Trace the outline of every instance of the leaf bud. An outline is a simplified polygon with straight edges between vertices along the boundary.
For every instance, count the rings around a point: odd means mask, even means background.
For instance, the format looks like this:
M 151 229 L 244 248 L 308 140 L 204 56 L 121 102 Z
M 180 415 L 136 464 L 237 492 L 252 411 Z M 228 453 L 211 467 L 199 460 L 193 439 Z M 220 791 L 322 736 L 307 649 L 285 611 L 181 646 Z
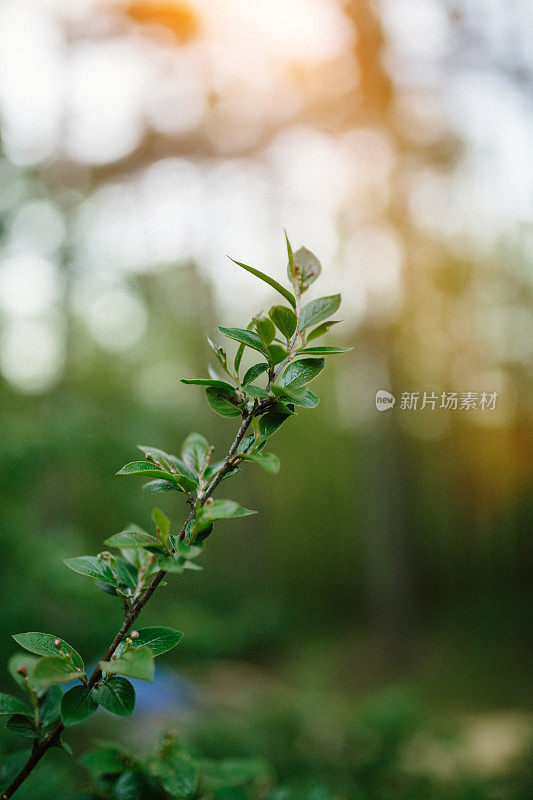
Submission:
M 17 673 L 24 677 L 26 677 L 28 673 L 27 668 L 25 665 L 22 665 L 17 668 Z
M 134 630 L 130 632 L 130 637 L 133 641 L 133 639 L 138 639 L 139 637 L 139 632 L 136 630 Z

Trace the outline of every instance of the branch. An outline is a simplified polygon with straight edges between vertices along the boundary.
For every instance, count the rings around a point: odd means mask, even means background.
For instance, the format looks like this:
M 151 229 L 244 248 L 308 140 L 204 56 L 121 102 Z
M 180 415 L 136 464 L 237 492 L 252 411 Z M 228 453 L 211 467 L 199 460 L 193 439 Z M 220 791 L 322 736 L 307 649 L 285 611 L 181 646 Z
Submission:
M 117 647 L 121 643 L 167 573 L 161 569 L 156 574 L 149 585 L 141 596 L 131 607 L 120 629 L 100 661 L 110 661 Z M 257 414 L 264 412 L 264 404 L 255 404 L 251 410 L 246 412 L 221 468 L 208 485 L 199 500 L 201 506 L 203 506 L 222 480 L 233 468 L 232 460 L 240 443 L 244 437 L 253 417 Z M 2 795 L 2 800 L 8 800 L 26 779 L 51 746 L 57 743 L 65 726 L 60 721 L 57 726 L 39 743 L 35 745 L 29 759 Z M 89 678 L 87 686 L 90 690 L 95 686 L 103 673 L 98 665 Z M 179 539 L 183 540 L 188 525 L 195 516 L 196 509 L 193 507 L 178 535 Z

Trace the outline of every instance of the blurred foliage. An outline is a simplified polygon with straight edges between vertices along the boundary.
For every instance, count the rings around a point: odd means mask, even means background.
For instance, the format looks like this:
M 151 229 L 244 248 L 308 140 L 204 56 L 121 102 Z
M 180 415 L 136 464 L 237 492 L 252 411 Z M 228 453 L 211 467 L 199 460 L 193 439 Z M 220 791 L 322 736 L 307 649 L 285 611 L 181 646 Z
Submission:
M 228 291 L 229 274 L 220 269 L 215 286 L 192 257 L 149 260 L 144 251 L 157 243 L 134 240 L 147 273 L 119 269 L 111 276 L 136 297 L 147 314 L 146 333 L 121 352 L 98 342 L 76 302 L 76 291 L 101 279 L 100 252 L 80 255 L 83 223 L 95 211 L 83 202 L 118 189 L 127 220 L 143 192 L 145 170 L 174 158 L 205 170 L 218 169 L 218 187 L 228 218 L 204 199 L 209 241 L 217 225 L 251 226 L 236 198 L 257 211 L 249 199 L 271 142 L 291 124 L 303 139 L 311 129 L 325 139 L 364 130 L 365 141 L 386 143 L 393 167 L 387 172 L 378 156 L 379 179 L 347 194 L 339 208 L 313 208 L 312 225 L 328 210 L 334 220 L 336 255 L 349 276 L 358 266 L 357 255 L 346 249 L 358 227 L 386 225 L 403 253 L 401 280 L 392 300 L 370 290 L 379 267 L 364 266 L 354 287 L 354 310 L 368 300 L 346 344 L 355 346 L 343 364 L 332 364 L 333 386 L 317 385 L 322 398 L 311 427 L 301 418 L 275 444 L 283 465 L 280 477 L 236 476 L 238 500 L 261 514 L 213 537 L 201 580 L 184 579 L 178 589 L 155 597 L 142 622 L 175 625 L 187 635 L 169 663 L 206 691 L 225 688 L 235 667 L 245 663 L 262 686 L 275 685 L 267 704 L 248 698 L 246 676 L 239 710 L 218 719 L 212 708 L 185 743 L 194 755 L 210 758 L 265 757 L 288 791 L 359 800 L 525 800 L 533 794 L 531 757 L 493 773 L 461 765 L 467 745 L 463 715 L 480 714 L 490 734 L 492 714 L 532 711 L 530 602 L 532 581 L 531 275 L 526 230 L 518 221 L 505 238 L 446 232 L 446 208 L 441 196 L 418 204 L 444 220 L 442 228 L 422 225 L 409 189 L 420 176 L 460 186 L 460 167 L 469 145 L 446 114 L 447 95 L 431 82 L 433 64 L 423 60 L 414 73 L 391 43 L 383 8 L 372 2 L 347 2 L 342 12 L 354 35 L 342 59 L 309 69 L 291 62 L 291 87 L 299 87 L 289 122 L 274 103 L 261 119 L 256 139 L 240 139 L 248 106 L 238 82 L 206 89 L 206 117 L 192 133 L 174 136 L 147 125 L 139 142 L 114 162 L 89 164 L 62 155 L 28 165 L 3 146 L 2 248 L 9 256 L 17 213 L 33 200 L 52 201 L 65 219 L 66 239 L 53 255 L 61 273 L 61 291 L 50 313 L 61 326 L 66 358 L 58 380 L 41 393 L 26 394 L 3 377 L 0 383 L 0 540 L 2 548 L 0 651 L 4 663 L 16 647 L 9 637 L 14 630 L 54 629 L 95 662 L 120 622 L 107 597 L 69 575 L 60 560 L 91 550 L 130 521 L 148 525 L 151 501 L 112 475 L 135 455 L 134 444 L 150 442 L 176 450 L 190 428 L 204 430 L 222 454 L 231 434 L 225 421 L 213 420 L 199 390 L 178 385 L 180 376 L 199 373 L 209 355 L 202 318 L 217 319 L 217 299 Z M 203 34 L 189 4 L 131 2 L 117 11 L 97 10 L 95 27 L 69 21 L 67 49 L 124 35 L 177 48 Z M 471 389 L 481 374 L 501 386 L 502 414 L 492 426 L 459 414 L 408 417 L 396 411 L 377 416 L 373 407 L 374 390 L 387 386 L 391 391 Z M 448 65 L 452 74 L 465 62 L 493 68 L 514 94 L 530 84 L 525 66 L 514 69 L 491 53 L 490 36 L 474 35 L 468 4 L 446 10 L 455 45 Z M 60 797 L 80 784 L 62 754 L 53 754 L 20 792 L 21 798 Z M 395 678 L 408 678 L 426 700 L 430 713 L 409 693 L 382 695 L 361 709 L 368 696 Z M 223 193 L 230 165 L 239 169 L 238 197 Z M 178 521 L 186 512 L 180 500 L 164 499 L 164 511 Z M 463 207 L 478 209 L 485 186 L 471 186 Z M 303 207 L 308 184 L 283 207 L 288 214 Z M 358 79 L 337 90 L 334 75 L 354 73 Z M 82 607 L 91 608 L 92 626 L 79 620 Z M 409 29 L 414 41 L 422 40 L 417 18 Z M 493 30 L 495 44 L 509 29 L 499 24 Z M 38 229 L 26 245 L 30 251 L 45 232 Z M 418 746 L 407 770 L 405 749 Z M 187 235 L 199 237 L 202 215 Z M 9 314 L 2 312 L 0 328 L 9 328 Z M 281 790 L 269 800 L 293 800 Z M 495 754 L 507 747 L 496 735 Z

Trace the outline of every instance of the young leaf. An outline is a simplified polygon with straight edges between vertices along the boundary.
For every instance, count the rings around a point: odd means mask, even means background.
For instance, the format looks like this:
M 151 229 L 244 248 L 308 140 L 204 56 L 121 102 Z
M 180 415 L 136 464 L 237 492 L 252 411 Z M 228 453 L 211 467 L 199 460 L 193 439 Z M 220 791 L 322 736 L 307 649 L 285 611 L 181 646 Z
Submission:
M 97 704 L 94 700 L 90 689 L 85 686 L 80 685 L 72 688 L 63 695 L 61 702 L 61 715 L 63 723 L 66 726 L 81 722 L 93 714 L 97 708 Z
M 290 389 L 297 389 L 305 385 L 311 381 L 324 369 L 325 363 L 324 359 L 307 358 L 290 363 L 283 372 L 279 381 L 279 386 Z
M 138 679 L 147 681 L 151 681 L 153 677 L 154 667 L 153 657 L 151 651 L 145 646 L 128 650 L 122 653 L 119 658 L 100 662 L 100 668 L 104 674 L 119 674 Z
M 84 665 L 81 657 L 73 647 L 64 640 L 52 634 L 37 632 L 28 632 L 15 635 L 13 637 L 17 643 L 30 652 L 39 655 L 60 655 L 60 649 L 66 656 L 70 656 L 74 666 L 83 670 Z M 60 647 L 55 646 L 55 642 L 60 642 Z
M 303 330 L 320 322 L 335 313 L 338 309 L 341 303 L 341 294 L 323 297 L 311 301 L 302 308 L 300 319 L 300 330 Z
M 184 441 L 182 449 L 182 457 L 186 465 L 196 473 L 201 473 L 204 469 L 209 447 L 207 440 L 200 434 L 193 432 Z
M 300 282 L 300 289 L 303 292 L 318 278 L 322 270 L 321 264 L 317 257 L 309 250 L 302 246 L 294 254 L 294 264 L 299 276 Z
M 158 656 L 171 650 L 180 642 L 184 635 L 182 632 L 166 627 L 146 627 L 138 630 L 139 637 L 132 640 L 130 647 L 130 651 L 142 647 L 148 649 L 154 657 Z M 121 651 L 117 648 L 117 655 L 120 655 Z
M 142 486 L 142 490 L 148 493 L 155 493 L 173 491 L 184 491 L 181 485 L 172 482 L 168 480 L 159 479 L 155 479 L 146 483 Z
M 84 556 L 74 558 L 64 559 L 65 565 L 77 573 L 82 574 L 97 580 L 102 583 L 115 587 L 116 585 L 116 579 L 108 563 L 92 556 Z
M 218 414 L 225 417 L 236 417 L 241 415 L 239 408 L 226 397 L 218 393 L 218 390 L 208 388 L 206 391 L 206 396 L 210 406 Z
M 225 381 L 206 379 L 181 379 L 182 383 L 186 384 L 210 387 L 216 389 L 218 393 L 229 398 L 234 396 L 235 392 L 235 388 Z
M 33 679 L 36 684 L 44 686 L 49 686 L 53 684 L 58 684 L 67 683 L 80 677 L 81 670 L 74 668 L 69 661 L 59 656 L 44 656 L 36 663 L 33 673 Z
M 126 530 L 114 535 L 105 540 L 103 543 L 111 547 L 132 549 L 133 548 L 143 548 L 150 545 L 155 546 L 159 545 L 159 540 L 155 537 L 139 529 L 135 530 Z
M 262 416 L 260 420 L 260 433 L 265 437 L 271 436 L 292 413 L 284 406 L 279 402 L 274 408 Z
M 305 347 L 301 348 L 296 351 L 296 356 L 304 355 L 325 356 L 325 355 L 338 354 L 350 351 L 353 348 L 349 348 L 334 346 L 317 346 L 315 347 Z
M 219 330 L 225 335 L 232 339 L 241 343 L 246 346 L 258 351 L 265 356 L 267 355 L 267 350 L 260 338 L 255 332 L 238 328 L 228 328 L 219 326 Z
M 339 324 L 342 320 L 331 320 L 322 323 L 315 328 L 307 334 L 307 340 L 308 342 L 326 334 L 330 329 L 334 325 Z
M 272 342 L 276 333 L 275 327 L 269 318 L 259 317 L 254 320 L 256 330 L 261 340 L 266 347 Z
M 159 541 L 164 545 L 166 544 L 170 529 L 170 521 L 162 511 L 156 507 L 152 511 L 152 519 L 157 528 Z
M 230 259 L 237 265 L 254 275 L 269 285 L 281 294 L 295 309 L 296 305 L 296 301 L 291 292 L 286 289 L 274 279 L 262 272 L 241 262 L 235 261 L 234 259 Z
M 294 256 L 292 248 L 286 230 L 284 230 L 287 252 L 288 259 L 287 270 L 287 274 L 289 281 L 293 284 L 298 277 L 294 260 Z
M 246 387 L 247 384 L 251 383 L 258 377 L 268 369 L 269 365 L 265 362 L 261 362 L 254 365 L 248 369 L 244 376 L 242 383 L 243 387 Z
M 271 453 L 256 453 L 254 454 L 246 455 L 242 456 L 243 459 L 257 464 L 263 468 L 266 471 L 272 474 L 277 474 L 280 469 L 280 461 L 278 457 Z
M 297 320 L 296 316 L 292 310 L 284 306 L 277 305 L 271 308 L 268 314 L 275 325 L 285 338 L 288 340 L 292 337 L 296 328 Z
M 215 500 L 211 503 L 207 503 L 198 513 L 195 522 L 195 527 L 196 531 L 201 531 L 208 527 L 213 522 L 220 519 L 235 518 L 252 514 L 257 512 L 240 507 L 236 502 L 229 500 Z
M 16 714 L 8 720 L 6 725 L 7 729 L 16 735 L 26 738 L 34 739 L 38 738 L 38 734 L 35 728 L 35 724 L 29 715 L 24 714 Z
M 19 699 L 3 693 L 0 693 L 0 715 L 8 715 L 19 714 L 31 716 L 31 712 L 24 702 Z
M 127 679 L 120 677 L 112 677 L 93 691 L 95 701 L 104 708 L 110 712 L 120 716 L 131 717 L 134 711 L 135 705 L 135 690 L 133 686 Z

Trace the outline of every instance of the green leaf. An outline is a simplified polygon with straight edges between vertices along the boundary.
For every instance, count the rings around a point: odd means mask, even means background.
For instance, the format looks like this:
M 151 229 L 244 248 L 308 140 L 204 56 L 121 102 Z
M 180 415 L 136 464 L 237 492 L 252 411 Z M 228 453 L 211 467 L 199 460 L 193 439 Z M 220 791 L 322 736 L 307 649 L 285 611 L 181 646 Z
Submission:
M 119 674 L 138 679 L 147 681 L 151 681 L 153 677 L 154 667 L 153 657 L 151 652 L 145 645 L 140 647 L 130 649 L 122 653 L 119 658 L 110 660 L 109 662 L 104 661 L 100 662 L 100 667 L 104 674 Z
M 284 306 L 278 305 L 271 308 L 269 312 L 270 318 L 278 329 L 287 340 L 290 339 L 296 330 L 297 318 L 294 312 L 290 309 Z
M 315 328 L 307 334 L 307 340 L 308 342 L 326 334 L 330 329 L 333 326 L 340 323 L 342 320 L 331 320 L 322 323 Z
M 166 757 L 161 765 L 161 781 L 164 788 L 172 797 L 181 798 L 187 798 L 194 794 L 196 790 L 198 782 L 198 775 L 196 767 L 194 763 L 190 757 L 184 753 L 173 752 L 171 757 Z
M 172 555 L 163 555 L 158 559 L 157 564 L 159 569 L 172 574 L 180 574 L 184 571 L 186 562 L 180 557 Z
M 230 259 L 237 265 L 260 279 L 269 285 L 281 294 L 291 305 L 294 309 L 296 306 L 296 301 L 292 293 L 280 284 L 274 279 L 259 270 L 240 262 Z
M 283 372 L 279 381 L 281 387 L 292 389 L 297 389 L 305 385 L 311 381 L 324 369 L 325 363 L 324 359 L 307 358 L 290 363 Z
M 295 396 L 295 393 L 291 393 L 291 397 L 289 399 L 291 404 L 301 407 L 307 408 L 311 409 L 316 407 L 319 402 L 319 398 L 314 394 L 310 390 L 306 390 L 302 396 L 298 397 Z
M 157 467 L 152 463 L 148 461 L 136 461 L 127 464 L 116 473 L 118 475 L 140 475 L 145 478 L 149 477 L 170 480 L 175 479 L 169 473 Z
M 172 544 L 178 554 L 187 560 L 195 559 L 201 555 L 203 551 L 203 547 L 187 544 L 176 537 L 171 536 Z
M 80 685 L 72 688 L 63 695 L 61 702 L 61 714 L 62 720 L 65 726 L 71 725 L 82 721 L 92 715 L 97 709 L 97 704 L 94 700 L 90 689 L 85 686 Z
M 137 449 L 142 451 L 149 462 L 150 460 L 155 467 L 161 466 L 165 471 L 170 471 L 172 464 L 171 460 L 172 458 L 167 452 L 155 447 L 137 445 Z
M 267 356 L 267 349 L 259 337 L 255 332 L 238 328 L 226 328 L 219 325 L 219 330 L 228 337 L 245 345 L 261 353 L 262 355 Z
M 57 685 L 52 685 L 45 694 L 41 701 L 39 709 L 39 717 L 44 728 L 55 723 L 59 719 L 60 715 L 61 702 L 63 694 L 62 689 Z
M 139 638 L 133 639 L 129 649 L 147 648 L 154 657 L 158 656 L 171 650 L 180 642 L 184 635 L 182 632 L 166 627 L 146 627 L 138 630 Z M 117 655 L 121 655 L 120 654 L 117 647 Z
M 31 749 L 25 749 L 27 750 L 17 751 L 8 755 L 3 755 L 1 760 L 0 771 L 0 790 L 4 791 L 25 765 L 31 755 Z
M 238 786 L 248 783 L 260 777 L 268 777 L 270 772 L 266 764 L 262 761 L 258 761 L 246 759 L 225 759 L 217 761 L 202 761 L 198 762 L 198 766 L 202 773 L 202 777 L 213 789 L 226 788 Z
M 239 506 L 236 502 L 229 500 L 214 500 L 213 502 L 207 503 L 198 513 L 195 520 L 195 527 L 196 531 L 200 531 L 206 528 L 213 522 L 217 520 L 240 517 L 257 513 L 256 511 L 250 510 Z
M 152 519 L 157 528 L 159 541 L 164 545 L 166 544 L 170 530 L 170 521 L 162 511 L 155 506 L 152 511 Z
M 87 752 L 79 759 L 80 763 L 89 770 L 97 775 L 115 775 L 124 772 L 127 768 L 127 763 L 125 757 L 118 748 L 110 747 L 106 747 Z
M 272 435 L 283 423 L 287 418 L 291 416 L 291 412 L 280 403 L 278 403 L 273 409 L 269 411 L 260 418 L 260 431 L 263 436 L 267 437 Z
M 15 682 L 22 688 L 27 691 L 25 676 L 20 674 L 17 670 L 21 667 L 26 667 L 28 681 L 32 686 L 33 676 L 33 672 L 36 664 L 38 663 L 39 659 L 26 653 L 17 652 L 8 660 L 7 665 L 8 671 Z
M 254 320 L 255 328 L 261 340 L 265 346 L 268 346 L 274 338 L 276 334 L 275 326 L 270 319 L 263 317 L 259 317 Z
M 127 587 L 125 588 L 132 590 L 131 592 L 125 591 L 127 592 L 121 591 L 122 594 L 126 594 L 126 596 L 131 596 L 133 590 L 136 589 L 138 582 L 138 571 L 131 563 L 119 557 L 116 557 L 114 566 L 117 574 L 119 584 L 121 588 Z
M 44 656 L 36 663 L 33 673 L 33 679 L 37 685 L 48 685 L 67 683 L 80 677 L 81 673 L 81 669 L 75 669 L 69 661 L 59 656 Z
M 341 294 L 323 297 L 311 301 L 302 308 L 300 319 L 300 330 L 303 330 L 320 322 L 335 313 L 338 309 L 341 303 Z
M 37 632 L 27 632 L 13 635 L 13 638 L 17 643 L 30 652 L 39 655 L 51 655 L 58 656 L 60 649 L 66 656 L 70 656 L 75 666 L 83 670 L 84 665 L 81 657 L 75 649 L 63 639 L 52 634 Z M 54 642 L 60 641 L 60 648 L 56 647 Z
M 234 396 L 235 392 L 235 388 L 228 383 L 224 381 L 213 379 L 181 379 L 181 382 L 185 384 L 204 386 L 216 389 L 218 393 L 229 398 Z
M 218 414 L 225 417 L 236 417 L 241 415 L 239 408 L 223 395 L 218 394 L 217 390 L 213 389 L 206 389 L 206 396 L 210 406 Z
M 103 542 L 110 547 L 134 549 L 135 548 L 143 548 L 150 545 L 155 546 L 159 545 L 159 540 L 155 537 L 137 528 L 133 525 L 132 527 L 110 537 Z
M 296 351 L 296 356 L 307 355 L 322 356 L 347 352 L 354 348 L 348 347 L 349 348 L 334 346 L 317 346 L 315 347 L 305 347 L 301 348 Z
M 269 397 L 269 393 L 264 389 L 260 387 L 254 386 L 252 383 L 243 388 L 245 388 L 246 393 L 254 397 L 260 398 L 264 399 Z
M 254 463 L 262 467 L 266 471 L 271 474 L 277 474 L 280 469 L 280 461 L 278 457 L 271 453 L 255 453 L 257 454 L 243 455 L 243 459 Z
M 168 472 L 172 473 L 173 477 L 166 475 L 164 480 L 177 480 L 186 491 L 191 491 L 198 485 L 198 481 L 194 472 L 189 468 L 185 462 L 173 455 L 168 454 L 162 451 L 152 447 L 138 446 L 146 455 L 150 454 L 159 461 L 160 461 Z
M 269 361 L 271 365 L 276 365 L 281 362 L 287 358 L 289 354 L 286 348 L 277 344 L 273 344 L 268 347 L 268 351 Z
M 226 372 L 228 371 L 227 366 L 227 353 L 222 347 L 215 345 L 209 337 L 206 337 L 208 342 L 209 346 L 213 352 L 218 361 Z
M 160 479 L 156 479 L 146 483 L 142 486 L 142 490 L 148 493 L 153 493 L 173 491 L 183 491 L 182 487 L 170 481 Z
M 322 270 L 321 264 L 317 257 L 309 250 L 302 246 L 294 253 L 294 266 L 299 278 L 300 289 L 303 292 L 318 278 Z
M 269 368 L 269 364 L 265 362 L 261 362 L 254 365 L 247 370 L 243 379 L 242 383 L 243 387 L 252 382 Z
M 294 283 L 298 276 L 297 275 L 296 269 L 294 261 L 294 256 L 292 248 L 286 230 L 284 230 L 288 258 L 287 271 L 287 275 L 290 282 Z
M 120 716 L 129 717 L 133 715 L 136 700 L 134 687 L 127 679 L 120 677 L 112 677 L 93 691 L 95 701 L 100 705 L 110 712 Z
M 153 791 L 151 791 L 152 787 L 148 783 L 147 776 L 138 770 L 128 770 L 122 774 L 114 784 L 110 796 L 110 800 L 147 800 L 154 797 Z
M 306 391 L 302 389 L 290 389 L 286 387 L 279 386 L 273 383 L 270 388 L 273 394 L 280 398 L 280 400 L 284 401 L 292 401 L 302 399 Z
M 108 563 L 92 556 L 83 556 L 74 558 L 64 559 L 64 564 L 72 570 L 80 574 L 82 574 L 97 580 L 102 583 L 115 587 L 116 585 L 116 579 Z
M 6 728 L 16 735 L 26 738 L 34 739 L 38 738 L 38 734 L 35 728 L 35 724 L 29 715 L 16 714 L 7 721 Z
M 31 716 L 31 712 L 26 705 L 26 704 L 19 699 L 3 693 L 0 693 L 0 715 L 8 715 L 19 714 Z
M 182 457 L 185 463 L 194 473 L 198 474 L 203 471 L 207 457 L 209 445 L 205 437 L 198 433 L 192 432 L 184 441 L 182 449 Z

